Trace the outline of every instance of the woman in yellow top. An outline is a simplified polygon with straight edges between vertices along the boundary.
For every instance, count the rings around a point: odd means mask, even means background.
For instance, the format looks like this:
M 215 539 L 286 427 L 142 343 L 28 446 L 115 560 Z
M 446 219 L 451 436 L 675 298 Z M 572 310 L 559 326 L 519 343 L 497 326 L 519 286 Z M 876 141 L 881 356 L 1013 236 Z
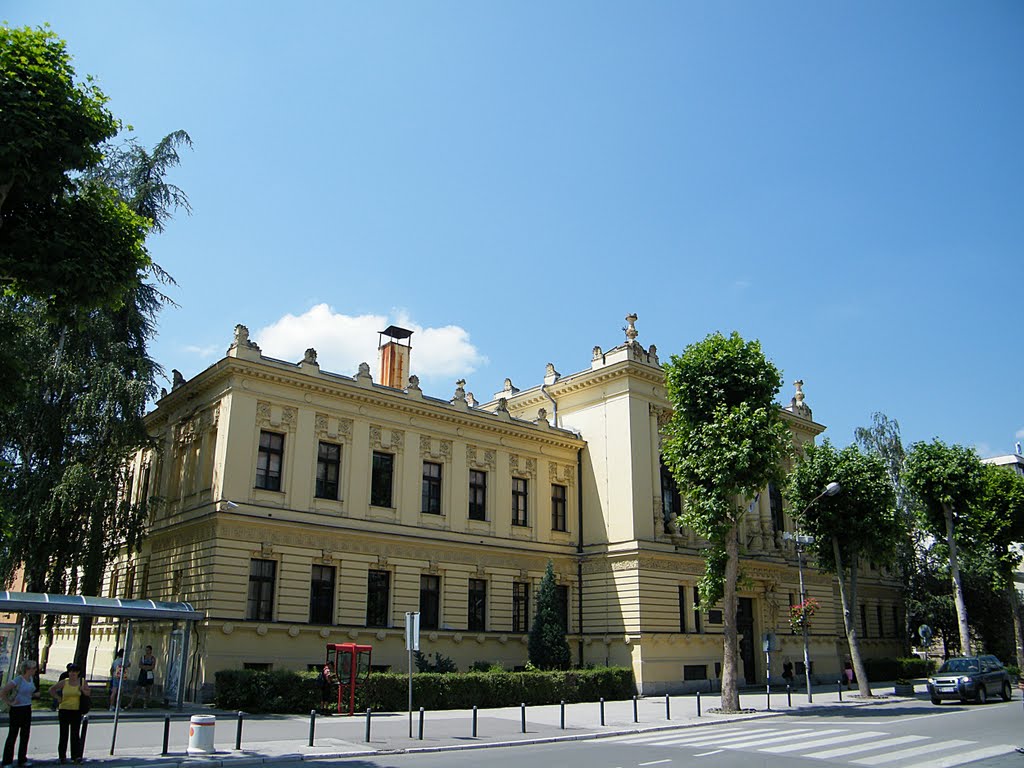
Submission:
M 90 695 L 88 684 L 80 675 L 80 667 L 76 664 L 71 664 L 67 667 L 68 677 L 60 681 L 50 689 L 51 695 L 58 700 L 59 736 L 58 748 L 59 762 L 64 765 L 67 761 L 67 747 L 70 734 L 71 758 L 76 765 L 82 763 L 83 749 L 81 742 L 82 698 Z

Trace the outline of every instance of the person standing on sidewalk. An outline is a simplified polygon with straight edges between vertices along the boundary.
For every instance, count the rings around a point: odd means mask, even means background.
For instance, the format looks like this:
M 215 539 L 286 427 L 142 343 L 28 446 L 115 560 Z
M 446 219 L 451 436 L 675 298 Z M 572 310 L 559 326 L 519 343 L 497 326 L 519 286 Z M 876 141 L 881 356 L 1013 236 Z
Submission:
M 27 756 L 31 725 L 31 703 L 36 694 L 36 687 L 34 680 L 38 665 L 34 660 L 24 660 L 20 666 L 20 674 L 0 689 L 0 701 L 9 706 L 9 732 L 4 746 L 2 764 L 3 768 L 9 768 L 13 765 L 15 741 L 18 741 L 18 766 L 30 765 Z
M 124 661 L 124 649 L 118 649 L 110 668 L 110 693 L 109 708 L 112 712 L 117 705 L 118 692 L 120 688 L 126 673 L 126 668 L 131 664 Z
M 155 680 L 155 665 L 156 661 L 151 644 L 147 645 L 139 660 L 139 672 L 137 682 L 132 692 L 132 695 L 127 708 L 134 707 L 136 698 L 140 691 L 143 693 L 143 709 L 148 707 L 150 696 Z
M 82 763 L 83 753 L 83 746 L 81 742 L 81 725 L 83 713 L 83 699 L 90 696 L 88 683 L 81 678 L 79 665 L 73 663 L 67 666 L 68 677 L 60 681 L 51 688 L 50 692 L 54 699 L 59 701 L 58 709 L 59 729 L 58 754 L 60 764 L 66 764 L 68 742 L 70 735 L 71 757 L 72 761 L 77 764 Z

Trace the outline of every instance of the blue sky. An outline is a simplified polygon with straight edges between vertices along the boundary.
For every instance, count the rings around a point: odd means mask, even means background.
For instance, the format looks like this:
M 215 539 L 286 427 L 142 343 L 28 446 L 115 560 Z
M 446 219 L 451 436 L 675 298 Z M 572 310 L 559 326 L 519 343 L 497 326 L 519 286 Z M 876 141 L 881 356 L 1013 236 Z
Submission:
M 153 349 L 160 362 L 191 377 L 224 354 L 236 323 L 246 324 L 267 353 L 296 360 L 312 345 L 324 370 L 353 374 L 362 359 L 375 368 L 376 331 L 393 322 L 414 329 L 412 366 L 427 393 L 449 398 L 459 377 L 484 401 L 509 377 L 520 388 L 540 383 L 547 361 L 565 375 L 588 367 L 592 347 L 619 344 L 626 313 L 637 312 L 641 344 L 656 344 L 663 360 L 717 329 L 757 339 L 784 374 L 783 402 L 801 377 L 815 417 L 841 445 L 878 410 L 901 422 L 905 442 L 935 437 L 975 446 L 983 454 L 1008 453 L 1024 434 L 1021 321 L 1024 256 L 1024 5 L 1019 2 L 432 2 L 428 3 L 66 2 L 7 0 L 0 16 L 15 25 L 48 23 L 67 40 L 79 75 L 95 75 L 117 114 L 149 145 L 176 128 L 190 132 L 195 144 L 171 179 L 187 192 L 195 209 L 150 242 L 155 259 L 179 281 Z

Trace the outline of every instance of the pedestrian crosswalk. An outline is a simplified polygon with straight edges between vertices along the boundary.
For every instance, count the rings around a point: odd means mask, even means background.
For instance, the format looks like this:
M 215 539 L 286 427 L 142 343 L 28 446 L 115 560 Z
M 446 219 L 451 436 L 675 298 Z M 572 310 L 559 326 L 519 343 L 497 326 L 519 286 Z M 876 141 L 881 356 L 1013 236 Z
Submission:
M 610 740 L 618 743 L 656 747 L 692 748 L 697 751 L 731 749 L 822 760 L 836 761 L 869 768 L 952 768 L 975 761 L 1014 752 L 1016 747 L 1010 744 L 987 745 L 963 739 L 937 739 L 916 735 L 895 735 L 882 731 L 836 727 L 832 728 L 788 727 L 783 726 L 753 727 L 746 724 L 614 737 Z

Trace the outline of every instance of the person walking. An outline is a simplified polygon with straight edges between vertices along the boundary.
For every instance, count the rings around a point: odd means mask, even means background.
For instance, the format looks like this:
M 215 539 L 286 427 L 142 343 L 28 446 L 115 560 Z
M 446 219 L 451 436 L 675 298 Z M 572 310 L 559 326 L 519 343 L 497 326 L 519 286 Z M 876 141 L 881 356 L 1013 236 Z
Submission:
M 13 768 L 15 742 L 18 741 L 18 766 L 27 766 L 31 764 L 27 758 L 28 744 L 30 735 L 32 714 L 31 703 L 36 694 L 37 689 L 34 680 L 38 666 L 35 660 L 24 660 L 20 666 L 20 674 L 0 689 L 0 701 L 9 706 L 9 729 L 3 752 L 2 764 L 3 768 Z
M 90 696 L 88 683 L 81 676 L 80 666 L 73 663 L 67 666 L 68 677 L 60 681 L 50 689 L 51 696 L 59 702 L 57 709 L 59 725 L 58 755 L 60 764 L 67 763 L 67 749 L 70 735 L 71 758 L 73 763 L 80 764 L 83 759 L 83 746 L 81 742 L 81 725 L 83 715 L 87 709 L 85 705 Z
M 134 707 L 136 698 L 141 690 L 143 697 L 143 709 L 148 708 L 150 696 L 155 680 L 155 665 L 156 661 L 151 644 L 147 645 L 142 655 L 139 660 L 139 673 L 136 685 L 132 693 L 128 708 Z

